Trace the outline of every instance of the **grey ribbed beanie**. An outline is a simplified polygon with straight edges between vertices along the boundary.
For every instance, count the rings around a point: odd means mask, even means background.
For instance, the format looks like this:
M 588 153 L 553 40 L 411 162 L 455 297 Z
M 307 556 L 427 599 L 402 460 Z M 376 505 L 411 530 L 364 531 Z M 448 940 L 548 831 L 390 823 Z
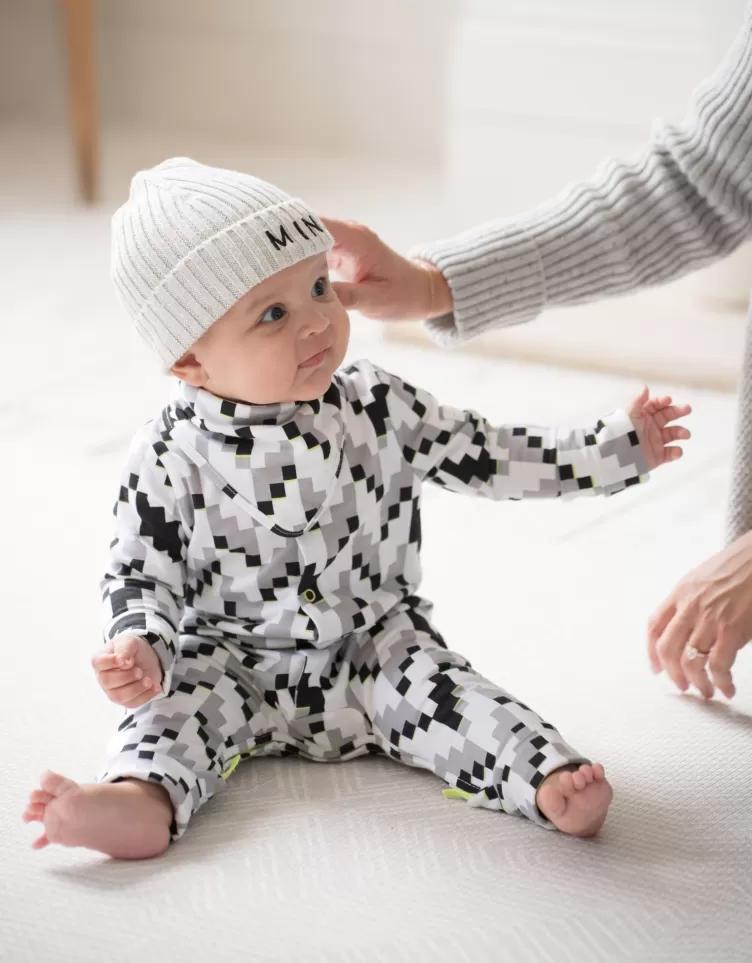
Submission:
M 112 225 L 112 276 L 119 298 L 135 324 L 136 330 L 159 356 L 167 370 L 250 288 L 285 268 L 330 249 L 334 240 L 302 201 L 255 177 L 205 165 L 186 158 L 174 158 L 133 177 L 129 199 L 114 215 Z

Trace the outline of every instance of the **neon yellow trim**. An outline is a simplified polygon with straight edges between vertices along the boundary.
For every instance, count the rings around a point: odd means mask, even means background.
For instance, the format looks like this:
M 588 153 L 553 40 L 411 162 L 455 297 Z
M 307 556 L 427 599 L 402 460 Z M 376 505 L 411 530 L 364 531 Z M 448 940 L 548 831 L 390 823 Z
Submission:
M 446 799 L 459 799 L 468 800 L 473 798 L 473 794 L 455 787 L 448 787 L 441 792 Z
M 232 760 L 229 767 L 222 775 L 222 779 L 227 780 L 232 774 L 238 765 L 241 760 L 241 755 L 236 755 Z
M 232 760 L 228 769 L 222 774 L 221 778 L 226 780 L 230 777 L 244 757 L 250 757 L 262 747 L 256 746 L 252 748 L 236 755 Z

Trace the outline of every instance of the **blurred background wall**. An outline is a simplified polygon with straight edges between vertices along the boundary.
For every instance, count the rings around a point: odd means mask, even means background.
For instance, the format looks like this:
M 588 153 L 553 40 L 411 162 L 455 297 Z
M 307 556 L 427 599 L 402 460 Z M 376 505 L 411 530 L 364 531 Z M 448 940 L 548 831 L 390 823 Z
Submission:
M 100 105 L 103 122 L 236 138 L 254 145 L 267 145 L 300 152 L 323 150 L 336 154 L 363 151 L 432 161 L 441 152 L 446 64 L 460 5 L 458 0 L 381 0 L 374 2 L 283 0 L 100 0 L 94 3 Z M 19 116 L 49 124 L 65 116 L 64 51 L 60 35 L 59 0 L 4 0 L 0 56 L 0 110 L 4 116 Z
M 322 212 L 365 219 L 400 248 L 431 235 L 447 234 L 489 217 L 517 213 L 592 170 L 605 155 L 625 156 L 643 144 L 655 117 L 680 120 L 692 89 L 717 63 L 743 18 L 743 0 L 327 0 L 91 0 L 98 153 L 97 180 L 102 244 L 106 244 L 105 216 L 124 197 L 131 172 L 174 153 L 190 153 L 210 162 L 239 166 L 306 195 Z M 617 303 L 554 313 L 537 324 L 487 337 L 472 349 L 691 381 L 731 387 L 738 367 L 744 303 L 752 270 L 749 253 L 745 253 L 699 278 Z M 37 215 L 78 205 L 75 160 L 71 147 L 67 57 L 62 0 L 0 0 L 0 203 L 5 212 Z M 389 328 L 389 336 L 421 339 L 415 327 Z

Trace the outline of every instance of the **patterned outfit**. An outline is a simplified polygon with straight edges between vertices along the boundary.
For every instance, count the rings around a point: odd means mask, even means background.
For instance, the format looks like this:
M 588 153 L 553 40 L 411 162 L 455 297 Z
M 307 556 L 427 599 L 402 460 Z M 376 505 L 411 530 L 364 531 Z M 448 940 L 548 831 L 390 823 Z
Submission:
M 439 406 L 433 397 L 364 361 L 338 372 L 324 398 L 310 403 L 257 406 L 227 402 L 181 383 L 170 406 L 136 438 L 116 508 L 116 536 L 104 585 L 107 639 L 122 633 L 144 636 L 156 650 L 164 670 L 163 694 L 128 714 L 110 744 L 104 780 L 132 777 L 159 782 L 169 792 L 175 814 L 173 837 L 181 835 L 192 813 L 220 788 L 242 755 L 294 753 L 316 761 L 343 760 L 374 751 L 434 772 L 473 804 L 526 816 L 548 826 L 535 804 L 535 791 L 546 774 L 564 765 L 586 761 L 533 712 L 474 671 L 465 658 L 448 650 L 430 621 L 431 604 L 419 598 L 420 488 L 426 479 L 450 490 L 504 499 L 616 492 L 644 480 L 648 472 L 631 421 L 619 412 L 588 429 L 569 432 L 519 426 L 493 427 L 475 413 Z

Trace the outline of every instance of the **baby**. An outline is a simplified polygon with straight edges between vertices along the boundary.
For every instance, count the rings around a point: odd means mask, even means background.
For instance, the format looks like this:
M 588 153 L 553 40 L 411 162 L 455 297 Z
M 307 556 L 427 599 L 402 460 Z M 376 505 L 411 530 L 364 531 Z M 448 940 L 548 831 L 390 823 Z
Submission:
M 471 805 L 525 816 L 542 826 L 584 837 L 598 832 L 613 796 L 601 765 L 592 765 L 531 709 L 485 678 L 446 644 L 431 622 L 431 604 L 419 596 L 422 482 L 498 500 L 616 492 L 645 481 L 649 470 L 681 456 L 672 442 L 690 437 L 686 428 L 668 425 L 691 409 L 642 393 L 628 408 L 571 433 L 519 425 L 493 427 L 476 413 L 440 406 L 432 396 L 363 360 L 343 370 L 350 320 L 330 287 L 326 261 L 333 239 L 303 202 L 254 177 L 175 158 L 134 177 L 129 200 L 114 216 L 112 269 L 116 288 L 139 333 L 178 380 L 171 402 L 136 436 L 115 507 L 115 536 L 103 585 L 106 644 L 91 662 L 108 698 L 129 710 L 110 742 L 101 781 L 84 786 L 49 771 L 31 794 L 24 819 L 45 824 L 35 848 L 53 843 L 87 847 L 121 859 L 154 857 L 183 834 L 194 812 L 221 789 L 242 757 L 295 754 L 314 761 L 343 761 L 374 752 L 433 772 Z

